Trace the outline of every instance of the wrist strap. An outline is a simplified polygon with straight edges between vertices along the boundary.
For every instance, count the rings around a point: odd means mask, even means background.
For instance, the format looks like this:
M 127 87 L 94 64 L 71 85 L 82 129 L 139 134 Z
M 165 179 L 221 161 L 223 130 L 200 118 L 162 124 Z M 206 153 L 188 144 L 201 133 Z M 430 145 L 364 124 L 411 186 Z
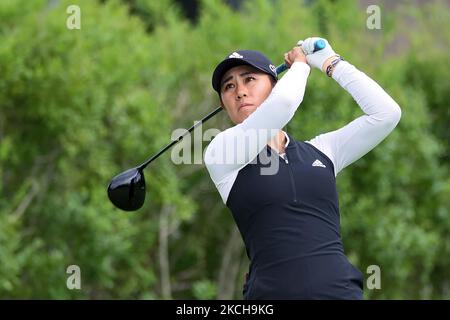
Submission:
M 331 77 L 336 65 L 341 61 L 345 61 L 344 60 L 339 54 L 330 64 L 326 69 L 326 73 L 328 77 Z

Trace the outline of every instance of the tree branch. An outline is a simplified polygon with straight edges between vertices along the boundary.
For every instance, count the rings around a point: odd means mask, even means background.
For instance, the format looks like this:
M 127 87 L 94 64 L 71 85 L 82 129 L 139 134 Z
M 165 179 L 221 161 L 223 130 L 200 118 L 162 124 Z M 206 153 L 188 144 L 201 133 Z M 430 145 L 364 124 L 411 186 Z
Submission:
M 159 225 L 159 262 L 161 277 L 161 293 L 163 299 L 170 299 L 172 298 L 170 278 L 170 267 L 168 249 L 169 227 L 169 216 L 173 210 L 173 206 L 166 205 L 162 209 L 160 214 Z
M 232 299 L 235 289 L 236 282 L 233 280 L 236 279 L 237 273 L 239 271 L 240 259 L 238 259 L 242 248 L 241 245 L 241 239 L 238 227 L 234 226 L 230 232 L 229 240 L 228 240 L 222 260 L 219 274 L 218 287 L 218 299 Z

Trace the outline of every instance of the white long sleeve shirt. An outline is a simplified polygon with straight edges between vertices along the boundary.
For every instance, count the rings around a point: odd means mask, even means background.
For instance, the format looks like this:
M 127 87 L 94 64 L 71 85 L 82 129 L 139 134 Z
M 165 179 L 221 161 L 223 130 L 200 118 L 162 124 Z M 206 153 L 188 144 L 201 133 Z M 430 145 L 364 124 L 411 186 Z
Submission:
M 209 173 L 225 204 L 232 187 L 240 170 L 253 161 L 270 140 L 292 119 L 304 96 L 306 84 L 311 68 L 303 62 L 295 62 L 282 78 L 278 82 L 267 99 L 250 115 L 243 122 L 220 133 L 212 140 L 205 151 L 204 160 Z M 397 103 L 374 81 L 365 74 L 346 61 L 341 61 L 336 67 L 332 76 L 353 98 L 365 114 L 357 118 L 338 130 L 320 134 L 306 142 L 311 144 L 325 154 L 333 162 L 335 177 L 343 169 L 360 158 L 376 146 L 395 128 L 401 117 L 401 110 Z M 285 148 L 289 143 L 289 136 L 285 133 L 287 140 Z M 235 142 L 241 142 L 239 147 Z M 226 162 L 221 156 L 226 156 Z

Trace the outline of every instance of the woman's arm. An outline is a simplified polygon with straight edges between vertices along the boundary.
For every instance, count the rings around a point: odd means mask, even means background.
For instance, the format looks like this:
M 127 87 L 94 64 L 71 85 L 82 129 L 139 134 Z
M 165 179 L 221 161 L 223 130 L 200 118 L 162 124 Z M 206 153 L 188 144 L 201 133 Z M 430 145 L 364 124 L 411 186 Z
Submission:
M 291 120 L 303 98 L 305 90 L 307 79 L 310 72 L 310 68 L 308 64 L 299 61 L 293 63 L 291 67 L 275 86 L 267 99 L 250 115 L 241 123 L 220 133 L 211 141 L 206 150 L 204 156 L 204 160 L 210 175 L 216 186 L 222 183 L 224 179 L 234 174 L 254 159 L 272 138 Z
M 344 168 L 360 158 L 376 146 L 395 128 L 399 121 L 401 116 L 401 110 L 397 103 L 374 81 L 365 74 L 346 61 L 341 61 L 336 66 L 332 76 L 346 91 L 350 93 L 365 114 L 346 125 L 338 130 L 322 134 L 308 141 L 310 143 L 326 154 L 334 164 L 336 175 Z

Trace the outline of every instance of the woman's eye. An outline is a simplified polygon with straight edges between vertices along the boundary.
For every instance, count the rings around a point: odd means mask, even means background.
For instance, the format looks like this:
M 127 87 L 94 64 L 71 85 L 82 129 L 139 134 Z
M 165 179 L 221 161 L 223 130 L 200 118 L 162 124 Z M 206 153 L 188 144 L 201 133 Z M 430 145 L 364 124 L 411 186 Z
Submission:
M 231 83 L 229 83 L 225 85 L 224 90 L 229 90 L 227 89 L 233 88 L 233 84 Z
M 247 82 L 251 82 L 249 81 L 255 80 L 255 77 L 251 76 L 249 76 L 246 78 Z

